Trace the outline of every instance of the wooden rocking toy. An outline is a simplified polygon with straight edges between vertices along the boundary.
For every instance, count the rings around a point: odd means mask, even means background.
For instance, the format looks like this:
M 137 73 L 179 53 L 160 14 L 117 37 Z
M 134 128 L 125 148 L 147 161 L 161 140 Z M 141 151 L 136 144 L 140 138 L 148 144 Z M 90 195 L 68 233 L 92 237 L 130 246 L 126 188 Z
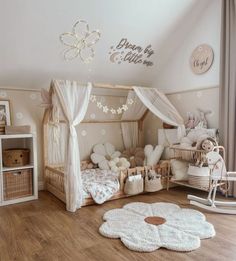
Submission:
M 207 199 L 205 199 L 191 195 L 186 196 L 190 200 L 190 204 L 194 205 L 207 210 L 218 213 L 227 214 L 236 214 L 236 202 L 222 201 L 215 201 L 216 193 L 218 188 L 222 190 L 222 186 L 224 185 L 228 186 L 228 182 L 236 181 L 236 172 L 227 172 L 226 169 L 224 160 L 219 153 L 215 151 L 212 151 L 208 153 L 207 152 L 206 157 L 211 174 L 210 186 L 209 193 Z M 215 148 L 217 149 L 219 148 L 225 150 L 220 146 Z

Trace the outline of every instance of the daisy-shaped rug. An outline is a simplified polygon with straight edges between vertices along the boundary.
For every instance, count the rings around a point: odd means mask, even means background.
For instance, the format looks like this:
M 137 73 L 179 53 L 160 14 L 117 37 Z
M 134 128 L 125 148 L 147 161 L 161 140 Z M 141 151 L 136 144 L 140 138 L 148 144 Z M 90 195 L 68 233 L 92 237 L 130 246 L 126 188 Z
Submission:
M 138 202 L 128 204 L 119 209 L 114 209 L 105 213 L 103 219 L 106 221 L 100 226 L 99 231 L 103 236 L 111 238 L 120 238 L 124 245 L 131 250 L 143 252 L 150 252 L 159 249 L 161 247 L 177 251 L 191 251 L 200 247 L 200 240 L 213 237 L 215 235 L 215 231 L 213 225 L 207 222 L 204 215 L 200 212 L 192 209 L 180 208 L 178 205 L 170 203 L 156 203 L 150 204 Z

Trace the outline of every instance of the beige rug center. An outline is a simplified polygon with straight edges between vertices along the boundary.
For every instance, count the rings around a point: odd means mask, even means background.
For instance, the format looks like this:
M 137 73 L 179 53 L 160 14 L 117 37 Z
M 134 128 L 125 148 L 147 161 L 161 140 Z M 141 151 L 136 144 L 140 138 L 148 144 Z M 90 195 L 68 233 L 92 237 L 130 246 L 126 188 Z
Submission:
M 163 218 L 158 216 L 149 216 L 145 218 L 144 221 L 149 224 L 156 225 L 160 225 L 165 223 L 166 221 L 167 220 Z

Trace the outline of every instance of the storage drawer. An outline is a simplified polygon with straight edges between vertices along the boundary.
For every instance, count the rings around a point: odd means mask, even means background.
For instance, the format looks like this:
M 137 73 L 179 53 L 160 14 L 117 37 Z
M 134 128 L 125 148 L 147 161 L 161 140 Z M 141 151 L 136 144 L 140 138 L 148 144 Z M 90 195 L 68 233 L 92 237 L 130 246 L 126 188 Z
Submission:
M 32 196 L 33 194 L 33 184 L 32 180 L 33 174 L 33 170 L 31 169 L 25 169 L 23 170 L 11 171 L 3 173 L 3 182 L 4 182 L 3 186 L 4 196 L 4 200 L 9 200 L 23 197 Z

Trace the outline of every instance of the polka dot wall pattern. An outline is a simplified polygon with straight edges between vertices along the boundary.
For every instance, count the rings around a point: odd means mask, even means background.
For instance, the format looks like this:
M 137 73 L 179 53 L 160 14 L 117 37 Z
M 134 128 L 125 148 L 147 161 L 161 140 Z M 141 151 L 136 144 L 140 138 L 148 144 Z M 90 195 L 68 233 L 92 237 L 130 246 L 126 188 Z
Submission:
M 24 116 L 23 113 L 19 112 L 16 113 L 16 118 L 20 120 L 23 119 Z
M 96 117 L 95 113 L 91 113 L 90 116 L 91 119 L 95 119 Z
M 0 98 L 6 98 L 7 97 L 7 93 L 4 91 L 0 91 Z
M 101 135 L 104 136 L 106 135 L 106 130 L 104 129 L 101 130 Z
M 87 131 L 86 130 L 82 130 L 81 133 L 81 135 L 85 137 L 87 135 Z
M 31 93 L 30 96 L 31 101 L 32 100 L 36 100 L 37 98 L 37 94 L 35 93 Z

